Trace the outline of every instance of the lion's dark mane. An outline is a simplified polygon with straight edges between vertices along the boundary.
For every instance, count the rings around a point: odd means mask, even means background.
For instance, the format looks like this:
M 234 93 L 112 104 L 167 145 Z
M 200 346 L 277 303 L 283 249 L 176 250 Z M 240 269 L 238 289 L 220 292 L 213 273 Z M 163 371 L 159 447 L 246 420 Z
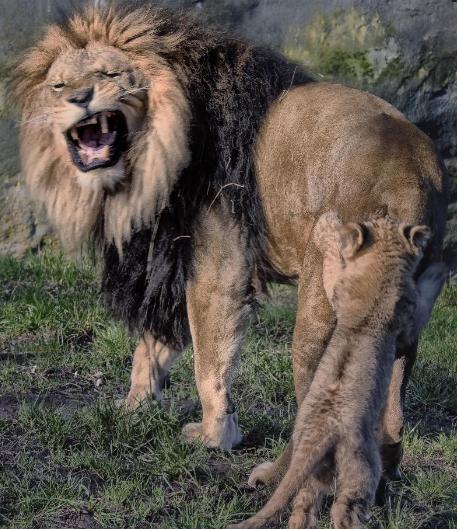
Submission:
M 219 202 L 227 203 L 235 221 L 244 224 L 248 238 L 247 256 L 252 267 L 256 267 L 263 281 L 270 279 L 274 271 L 267 261 L 265 252 L 267 229 L 257 188 L 254 167 L 254 144 L 267 108 L 287 89 L 312 81 L 305 73 L 279 55 L 269 50 L 203 27 L 187 16 L 158 9 L 154 30 L 166 39 L 176 34 L 181 40 L 180 46 L 170 51 L 165 47 L 159 53 L 176 69 L 190 101 L 192 113 L 191 145 L 192 159 L 190 166 L 182 173 L 173 192 L 168 206 L 157 220 L 157 226 L 137 232 L 125 246 L 123 260 L 119 259 L 117 249 L 113 246 L 105 247 L 105 265 L 102 286 L 106 302 L 113 315 L 128 323 L 133 330 L 150 330 L 156 338 L 178 349 L 183 348 L 191 341 L 186 308 L 186 283 L 192 274 L 192 236 L 198 212 L 203 208 L 216 207 Z

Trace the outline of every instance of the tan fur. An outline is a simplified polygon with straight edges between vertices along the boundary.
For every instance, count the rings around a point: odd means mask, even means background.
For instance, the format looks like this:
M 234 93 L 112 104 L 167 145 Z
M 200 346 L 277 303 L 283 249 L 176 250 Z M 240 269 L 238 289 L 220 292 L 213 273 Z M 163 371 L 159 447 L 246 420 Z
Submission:
M 45 37 L 27 56 L 19 69 L 21 76 L 16 91 L 23 108 L 21 155 L 25 175 L 33 198 L 45 207 L 49 218 L 68 247 L 76 248 L 92 236 L 96 222 L 103 216 L 105 241 L 114 241 L 121 252 L 123 241 L 129 240 L 133 228 L 151 224 L 157 214 L 164 207 L 179 174 L 189 161 L 188 135 L 190 118 L 188 101 L 174 71 L 167 66 L 162 59 L 152 53 L 144 54 L 156 37 L 149 33 L 131 45 L 128 38 L 141 30 L 151 14 L 144 10 L 143 19 L 114 19 L 114 13 L 104 18 L 96 10 L 91 17 L 74 17 L 70 23 L 71 37 L 57 27 L 51 27 Z M 89 108 L 91 112 L 120 109 L 127 118 L 131 151 L 113 168 L 82 173 L 72 164 L 63 133 L 84 117 L 84 110 L 66 100 L 68 95 L 86 86 L 93 86 L 95 93 Z M 118 79 L 103 79 L 96 72 L 113 70 L 131 72 Z M 61 98 L 50 86 L 63 81 L 67 83 Z M 120 187 L 117 191 L 104 198 L 105 190 L 113 190 Z M 87 41 L 86 48 L 80 49 L 80 41 Z
M 411 329 L 411 334 L 418 333 L 423 309 L 429 314 L 429 307 L 418 306 L 418 289 L 414 280 L 414 273 L 422 254 L 423 243 L 430 238 L 430 231 L 426 226 L 409 227 L 389 219 L 382 219 L 362 224 L 341 225 L 334 214 L 327 214 L 320 219 L 315 229 L 315 242 L 324 254 L 323 277 L 325 291 L 337 317 L 337 326 L 319 365 L 308 393 L 298 411 L 293 437 L 294 448 L 288 471 L 269 502 L 255 517 L 233 527 L 240 529 L 252 529 L 261 527 L 291 500 L 301 487 L 295 502 L 289 528 L 310 529 L 317 526 L 316 503 L 321 490 L 331 489 L 336 472 L 336 501 L 332 508 L 332 519 L 336 529 L 361 529 L 373 499 L 381 473 L 381 461 L 377 446 L 376 431 L 385 403 L 395 355 L 395 345 L 399 333 Z M 444 281 L 442 270 L 427 286 L 432 304 Z

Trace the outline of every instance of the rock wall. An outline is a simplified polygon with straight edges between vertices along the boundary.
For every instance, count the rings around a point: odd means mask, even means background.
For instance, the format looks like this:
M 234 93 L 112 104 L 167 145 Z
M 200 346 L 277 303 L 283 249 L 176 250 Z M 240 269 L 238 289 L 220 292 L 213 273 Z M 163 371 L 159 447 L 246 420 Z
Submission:
M 173 8 L 185 8 L 207 22 L 221 25 L 248 38 L 274 46 L 293 59 L 307 65 L 319 78 L 336 80 L 367 89 L 392 102 L 433 139 L 444 160 L 452 181 L 452 200 L 446 244 L 446 257 L 457 269 L 457 31 L 457 3 L 449 1 L 423 0 L 306 0 L 183 0 L 158 0 L 160 4 Z M 25 5 L 31 15 L 17 39 L 20 46 L 27 36 L 38 31 L 40 23 L 53 13 L 57 7 L 68 4 L 67 0 L 34 0 L 32 12 L 28 0 L 0 0 L 0 69 L 14 50 L 10 36 L 7 45 L 1 35 L 11 35 L 11 29 L 18 12 L 23 14 Z M 13 171 L 16 148 L 13 139 L 14 117 L 2 107 L 0 86 L 0 146 L 4 154 L 0 162 L 0 173 Z M 93 0 L 100 4 L 105 0 Z

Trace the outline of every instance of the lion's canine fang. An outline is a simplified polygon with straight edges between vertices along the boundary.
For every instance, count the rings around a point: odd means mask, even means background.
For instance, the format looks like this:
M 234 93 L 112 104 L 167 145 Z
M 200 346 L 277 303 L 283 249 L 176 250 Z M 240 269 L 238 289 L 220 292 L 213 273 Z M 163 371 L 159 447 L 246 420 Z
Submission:
M 108 122 L 108 118 L 107 113 L 102 113 L 100 117 L 100 121 L 102 133 L 105 134 L 109 132 Z

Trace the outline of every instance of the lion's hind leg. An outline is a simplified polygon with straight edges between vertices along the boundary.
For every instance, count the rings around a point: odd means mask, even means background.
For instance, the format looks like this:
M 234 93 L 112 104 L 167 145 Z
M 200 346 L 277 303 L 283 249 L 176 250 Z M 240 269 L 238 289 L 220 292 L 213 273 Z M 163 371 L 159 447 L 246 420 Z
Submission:
M 133 356 L 133 362 L 131 376 L 131 385 L 129 393 L 123 403 L 125 407 L 132 410 L 138 408 L 145 399 L 150 396 L 160 402 L 162 398 L 162 393 L 167 381 L 170 368 L 179 356 L 178 352 L 156 340 L 153 337 L 149 332 L 145 332 L 143 336 L 140 340 Z
M 416 316 L 416 324 L 407 335 L 403 337 L 398 346 L 397 357 L 394 364 L 383 420 L 383 443 L 381 451 L 383 459 L 385 477 L 398 480 L 401 476 L 399 469 L 403 453 L 402 441 L 404 425 L 404 415 L 403 410 L 407 384 L 417 355 L 419 334 L 427 324 L 431 315 L 435 302 L 440 293 L 448 273 L 447 267 L 442 263 L 434 263 L 425 269 L 417 279 L 418 302 Z
M 255 488 L 260 484 L 270 484 L 275 482 L 279 482 L 286 472 L 290 462 L 293 450 L 293 444 L 291 439 L 283 453 L 273 462 L 267 461 L 256 466 L 252 471 L 248 479 L 248 485 L 253 488 Z

